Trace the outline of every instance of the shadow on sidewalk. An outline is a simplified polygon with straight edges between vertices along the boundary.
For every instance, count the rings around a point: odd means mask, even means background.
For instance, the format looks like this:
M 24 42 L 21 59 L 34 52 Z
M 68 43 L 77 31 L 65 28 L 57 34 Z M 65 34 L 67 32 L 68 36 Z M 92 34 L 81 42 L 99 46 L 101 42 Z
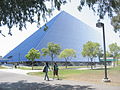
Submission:
M 63 85 L 59 84 L 51 85 L 47 83 L 41 82 L 43 83 L 29 83 L 25 81 L 21 81 L 17 82 L 11 83 L 6 82 L 4 83 L 0 83 L 0 90 L 95 90 L 95 88 L 91 88 L 90 86 L 86 86 L 74 85 L 75 86 L 71 85 Z

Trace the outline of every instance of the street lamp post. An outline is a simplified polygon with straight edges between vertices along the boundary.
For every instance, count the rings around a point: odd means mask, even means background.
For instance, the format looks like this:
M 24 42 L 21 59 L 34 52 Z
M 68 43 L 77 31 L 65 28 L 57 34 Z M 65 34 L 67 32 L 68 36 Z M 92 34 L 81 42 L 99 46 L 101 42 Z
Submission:
M 105 71 L 105 75 L 103 81 L 106 82 L 110 82 L 110 81 L 107 76 L 107 70 L 106 57 L 106 49 L 105 40 L 105 36 L 104 23 L 98 22 L 97 24 L 96 22 L 96 27 L 101 28 L 102 26 L 103 30 L 103 41 L 104 53 L 104 63 Z

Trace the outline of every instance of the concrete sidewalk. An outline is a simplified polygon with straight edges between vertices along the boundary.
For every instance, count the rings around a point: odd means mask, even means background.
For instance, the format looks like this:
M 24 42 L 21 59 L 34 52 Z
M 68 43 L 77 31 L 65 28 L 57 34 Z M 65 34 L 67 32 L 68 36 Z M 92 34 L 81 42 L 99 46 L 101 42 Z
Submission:
M 27 75 L 27 73 L 32 72 L 42 72 L 42 70 L 25 70 L 12 68 L 10 69 L 0 69 L 0 71 L 13 73 L 20 74 Z

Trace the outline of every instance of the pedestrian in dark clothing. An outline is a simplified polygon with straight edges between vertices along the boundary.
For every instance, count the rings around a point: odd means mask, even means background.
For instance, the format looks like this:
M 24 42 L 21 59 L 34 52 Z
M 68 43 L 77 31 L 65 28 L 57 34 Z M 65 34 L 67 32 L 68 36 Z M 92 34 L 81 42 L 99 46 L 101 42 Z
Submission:
M 44 80 L 46 80 L 46 77 L 49 82 L 48 72 L 48 69 L 50 69 L 48 63 L 47 61 L 44 67 L 43 72 L 45 72 L 45 75 Z
M 56 74 L 57 77 L 59 81 L 58 68 L 59 70 L 57 63 L 54 63 L 53 72 L 53 78 L 54 80 Z

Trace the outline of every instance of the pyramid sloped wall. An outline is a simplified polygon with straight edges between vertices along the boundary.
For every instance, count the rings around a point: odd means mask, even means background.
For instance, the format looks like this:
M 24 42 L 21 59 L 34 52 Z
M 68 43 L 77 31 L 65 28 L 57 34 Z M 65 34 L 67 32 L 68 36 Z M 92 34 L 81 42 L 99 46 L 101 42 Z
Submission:
M 40 49 L 44 47 L 46 47 L 48 42 L 53 42 L 61 45 L 62 47 L 62 49 L 71 48 L 75 49 L 77 53 L 77 58 L 74 58 L 71 60 L 76 61 L 87 61 L 88 59 L 84 57 L 82 57 L 81 52 L 83 45 L 84 44 L 88 41 L 92 41 L 96 42 L 101 43 L 101 34 L 84 23 L 72 16 L 67 13 L 63 12 L 62 13 L 56 20 L 53 26 L 51 26 L 51 27 L 48 31 L 48 32 L 41 41 L 41 45 L 40 43 L 36 48 L 36 49 Z M 42 60 L 51 60 L 50 57 L 42 57 Z M 59 59 L 58 58 L 54 59 L 59 61 Z
M 35 48 L 35 49 L 39 50 L 43 48 L 47 47 L 48 42 L 53 42 L 61 45 L 62 49 L 70 48 L 75 49 L 77 53 L 77 57 L 72 59 L 74 61 L 84 61 L 82 62 L 89 60 L 86 58 L 82 57 L 81 52 L 83 45 L 84 44 L 88 41 L 92 41 L 96 42 L 101 43 L 101 34 L 97 31 L 93 29 L 84 23 L 67 13 L 63 11 L 55 17 L 49 22 L 47 23 L 48 29 L 49 30 L 45 31 L 43 30 L 44 26 L 29 37 L 18 46 L 6 55 L 4 58 L 6 58 L 10 56 L 13 56 L 11 60 L 14 61 L 24 61 L 28 60 L 24 57 L 31 48 Z M 49 56 L 45 57 L 42 57 L 38 60 L 43 61 L 49 61 L 51 60 Z M 56 58 L 53 60 L 58 61 L 64 61 L 64 59 L 60 59 Z M 98 61 L 97 57 L 96 60 Z
M 9 59 L 10 62 L 21 61 L 26 61 L 27 59 L 26 60 L 25 56 L 31 48 L 34 48 L 38 45 L 42 38 L 47 32 L 47 30 L 45 33 L 44 29 L 44 26 L 38 30 L 29 37 L 26 39 L 20 44 L 15 48 L 12 50 L 2 58 Z M 52 19 L 52 20 L 47 23 L 47 26 L 50 27 L 51 27 L 54 22 L 59 15 L 57 15 L 57 16 Z M 11 57 L 12 56 L 12 58 L 8 58 Z

